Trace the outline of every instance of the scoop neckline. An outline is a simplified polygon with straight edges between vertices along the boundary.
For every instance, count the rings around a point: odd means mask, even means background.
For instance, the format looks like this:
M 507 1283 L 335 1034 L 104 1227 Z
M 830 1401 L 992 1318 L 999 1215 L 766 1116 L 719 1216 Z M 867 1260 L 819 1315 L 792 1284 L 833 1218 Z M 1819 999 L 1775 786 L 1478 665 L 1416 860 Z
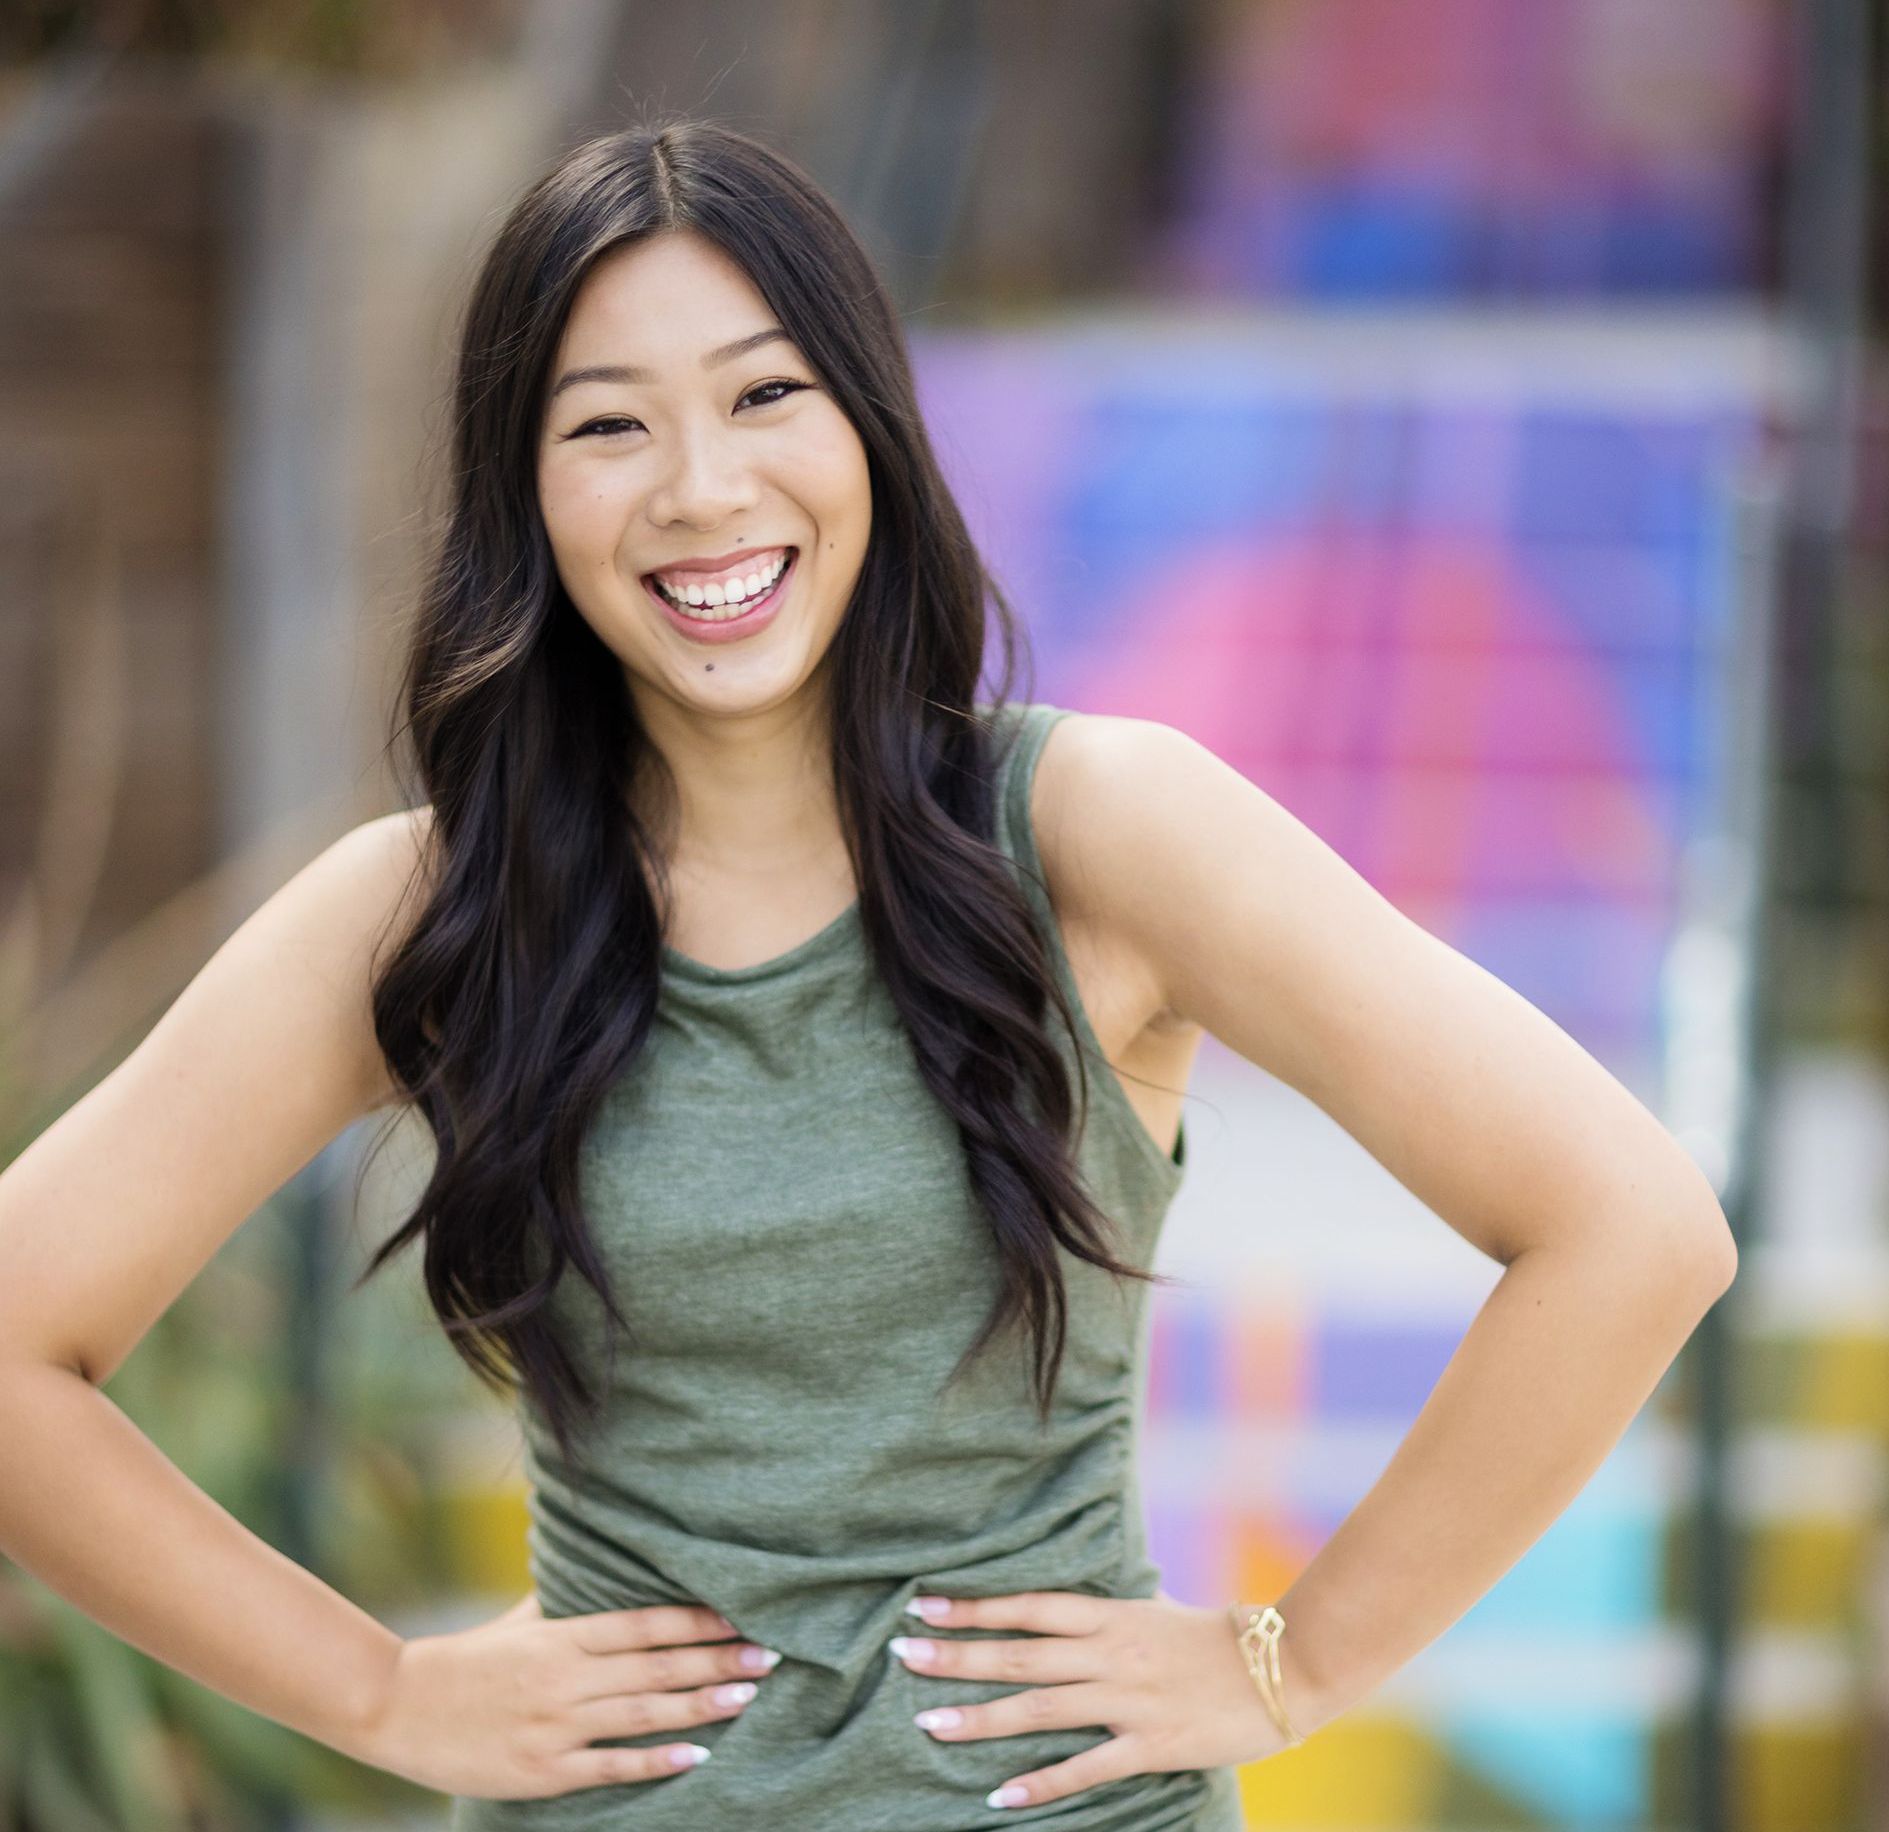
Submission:
M 823 927 L 785 951 L 761 961 L 738 967 L 718 967 L 680 952 L 668 943 L 661 944 L 661 956 L 665 971 L 676 977 L 711 984 L 742 983 L 776 976 L 823 952 L 854 927 L 860 914 L 860 901 L 857 897 Z

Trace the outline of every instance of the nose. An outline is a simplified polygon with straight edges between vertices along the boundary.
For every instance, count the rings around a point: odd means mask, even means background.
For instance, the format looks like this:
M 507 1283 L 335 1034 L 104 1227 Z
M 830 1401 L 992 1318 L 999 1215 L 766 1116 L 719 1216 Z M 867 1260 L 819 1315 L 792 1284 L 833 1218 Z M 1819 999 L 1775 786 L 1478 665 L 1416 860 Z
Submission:
M 737 440 L 716 429 L 680 432 L 670 444 L 670 460 L 648 503 L 650 520 L 660 525 L 678 522 L 706 529 L 755 504 L 759 497 L 753 472 L 739 454 Z

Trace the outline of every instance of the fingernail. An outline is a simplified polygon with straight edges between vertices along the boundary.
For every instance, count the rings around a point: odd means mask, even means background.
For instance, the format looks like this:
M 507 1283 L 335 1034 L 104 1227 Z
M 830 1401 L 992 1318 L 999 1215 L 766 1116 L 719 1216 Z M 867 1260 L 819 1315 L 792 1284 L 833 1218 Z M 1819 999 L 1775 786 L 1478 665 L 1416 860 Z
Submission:
M 892 1653 L 902 1659 L 923 1662 L 927 1662 L 934 1658 L 935 1650 L 934 1643 L 928 1639 L 899 1636 L 892 1638 L 888 1645 Z
M 674 1748 L 671 1753 L 671 1759 L 674 1765 L 681 1768 L 692 1767 L 708 1759 L 711 1753 L 710 1749 L 699 1744 L 687 1743 Z
M 963 1722 L 963 1714 L 959 1709 L 948 1707 L 926 1709 L 915 1715 L 914 1722 L 918 1727 L 928 1730 L 938 1730 L 958 1727 Z
M 742 1650 L 741 1659 L 743 1665 L 751 1670 L 766 1672 L 771 1671 L 783 1657 L 779 1652 L 771 1649 L 750 1647 Z
M 932 1596 L 915 1596 L 906 1606 L 906 1613 L 912 1613 L 928 1620 L 941 1620 L 949 1613 L 950 1601 L 942 1597 Z
M 994 1790 L 986 1798 L 986 1804 L 994 1808 L 1022 1804 L 1027 1798 L 1027 1789 L 1018 1784 L 1006 1784 Z
M 718 1687 L 712 1695 L 718 1704 L 728 1705 L 744 1703 L 752 1699 L 756 1694 L 757 1688 L 752 1682 L 736 1682 Z

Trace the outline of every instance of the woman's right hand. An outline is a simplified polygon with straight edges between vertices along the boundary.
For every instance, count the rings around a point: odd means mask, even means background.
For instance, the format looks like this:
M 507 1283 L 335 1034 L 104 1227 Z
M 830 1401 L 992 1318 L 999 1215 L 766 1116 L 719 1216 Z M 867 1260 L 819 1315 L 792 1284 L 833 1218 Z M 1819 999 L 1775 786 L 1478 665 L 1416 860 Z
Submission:
M 550 1796 L 581 1788 L 673 1776 L 695 1760 L 686 1739 L 645 1747 L 589 1747 L 593 1739 L 677 1728 L 737 1716 L 747 1700 L 718 1701 L 715 1693 L 730 1681 L 762 1683 L 768 1666 L 748 1667 L 742 1655 L 755 1647 L 706 1606 L 662 1605 L 545 1619 L 535 1592 L 495 1619 L 468 1630 L 409 1638 L 401 1649 L 366 1755 L 373 1764 L 447 1794 L 504 1799 Z

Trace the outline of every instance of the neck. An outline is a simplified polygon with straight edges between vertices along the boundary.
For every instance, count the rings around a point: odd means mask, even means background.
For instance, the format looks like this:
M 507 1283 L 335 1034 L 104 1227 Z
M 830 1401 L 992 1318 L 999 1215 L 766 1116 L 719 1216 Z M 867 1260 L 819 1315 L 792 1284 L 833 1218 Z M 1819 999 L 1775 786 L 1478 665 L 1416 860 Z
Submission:
M 831 751 L 824 708 L 807 697 L 749 714 L 717 716 L 663 701 L 637 705 L 646 735 L 674 781 L 671 797 L 657 768 L 641 771 L 633 799 L 678 883 L 730 889 L 803 883 L 821 885 L 851 874 L 832 779 Z

